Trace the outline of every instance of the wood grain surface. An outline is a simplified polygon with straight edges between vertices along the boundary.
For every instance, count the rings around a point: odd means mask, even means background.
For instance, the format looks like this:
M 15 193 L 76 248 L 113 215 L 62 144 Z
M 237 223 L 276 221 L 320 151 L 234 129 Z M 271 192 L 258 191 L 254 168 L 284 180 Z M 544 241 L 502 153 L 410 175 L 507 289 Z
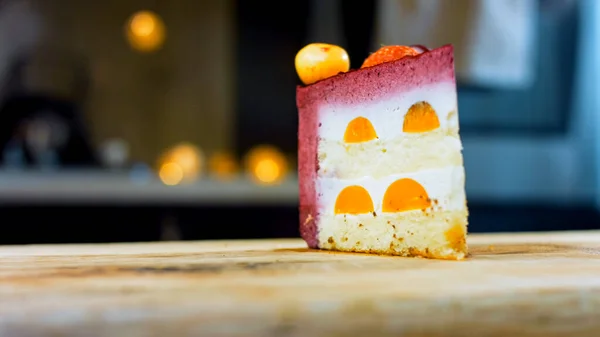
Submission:
M 470 235 L 469 243 L 472 254 L 466 261 L 447 261 L 311 251 L 299 240 L 281 240 L 190 242 L 86 245 L 0 246 L 0 336 L 352 336 L 600 336 L 600 231 L 527 234 Z

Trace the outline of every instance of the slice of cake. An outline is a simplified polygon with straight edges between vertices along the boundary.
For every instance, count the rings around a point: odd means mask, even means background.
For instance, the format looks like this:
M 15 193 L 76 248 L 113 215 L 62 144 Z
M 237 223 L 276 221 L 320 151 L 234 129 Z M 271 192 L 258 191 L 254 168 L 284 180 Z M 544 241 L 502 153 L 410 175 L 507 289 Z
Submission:
M 400 50 L 407 47 L 386 47 L 371 56 L 359 70 L 331 74 L 331 70 L 324 78 L 313 77 L 314 83 L 297 87 L 297 105 L 299 112 L 299 154 L 300 232 L 310 248 L 445 259 L 463 259 L 467 254 L 466 238 L 468 213 L 464 186 L 465 182 L 458 118 L 456 89 L 452 46 L 448 45 L 435 49 L 411 48 L 409 52 Z M 325 57 L 310 66 L 312 72 L 320 66 L 329 69 L 337 63 Z

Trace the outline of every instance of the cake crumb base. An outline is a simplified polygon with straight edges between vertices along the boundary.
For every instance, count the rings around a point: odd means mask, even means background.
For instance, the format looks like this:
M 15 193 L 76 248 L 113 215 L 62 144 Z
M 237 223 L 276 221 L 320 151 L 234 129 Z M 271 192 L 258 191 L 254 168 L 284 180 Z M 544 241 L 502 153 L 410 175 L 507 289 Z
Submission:
M 463 260 L 468 256 L 467 235 L 467 222 L 468 212 L 466 208 L 458 211 L 441 211 L 426 214 L 420 211 L 402 213 L 364 214 L 352 216 L 346 215 L 319 216 L 319 249 L 334 251 L 408 257 L 419 257 L 432 259 Z

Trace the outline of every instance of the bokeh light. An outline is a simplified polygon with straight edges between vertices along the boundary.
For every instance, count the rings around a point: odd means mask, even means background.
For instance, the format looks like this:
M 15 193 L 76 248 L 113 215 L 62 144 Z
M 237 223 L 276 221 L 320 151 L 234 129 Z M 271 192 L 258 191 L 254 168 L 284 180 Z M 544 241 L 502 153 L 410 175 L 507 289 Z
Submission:
M 236 177 L 236 176 L 239 171 L 239 166 L 234 155 L 228 152 L 217 152 L 212 155 L 209 159 L 208 167 L 210 172 L 212 176 L 219 180 L 230 180 Z
M 166 152 L 159 160 L 159 177 L 166 185 L 175 185 L 184 182 L 190 182 L 196 180 L 202 173 L 204 158 L 203 152 L 199 148 L 192 144 L 186 143 L 181 143 Z
M 182 168 L 176 163 L 171 162 L 167 162 L 162 165 L 159 170 L 159 176 L 162 182 L 166 185 L 170 185 L 170 186 L 179 184 L 183 179 L 184 176 Z
M 161 48 L 166 38 L 166 29 L 163 20 L 155 13 L 147 10 L 143 10 L 135 13 L 129 18 L 125 27 L 127 40 L 132 47 L 137 50 L 143 52 L 151 52 Z
M 275 147 L 267 145 L 262 145 L 254 148 L 246 154 L 245 165 L 247 171 L 255 182 L 268 185 L 280 183 L 286 176 L 288 169 L 288 163 L 285 155 Z

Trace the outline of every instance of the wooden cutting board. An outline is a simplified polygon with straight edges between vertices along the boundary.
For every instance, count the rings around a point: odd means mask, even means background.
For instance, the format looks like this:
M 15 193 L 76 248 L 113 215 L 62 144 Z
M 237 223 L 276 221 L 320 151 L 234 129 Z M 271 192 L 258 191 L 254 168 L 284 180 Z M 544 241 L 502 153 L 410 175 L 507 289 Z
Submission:
M 309 251 L 301 240 L 279 240 L 80 245 L 0 246 L 0 336 L 330 336 L 600 336 L 600 231 L 529 234 L 473 235 L 468 239 L 473 256 L 461 262 Z

